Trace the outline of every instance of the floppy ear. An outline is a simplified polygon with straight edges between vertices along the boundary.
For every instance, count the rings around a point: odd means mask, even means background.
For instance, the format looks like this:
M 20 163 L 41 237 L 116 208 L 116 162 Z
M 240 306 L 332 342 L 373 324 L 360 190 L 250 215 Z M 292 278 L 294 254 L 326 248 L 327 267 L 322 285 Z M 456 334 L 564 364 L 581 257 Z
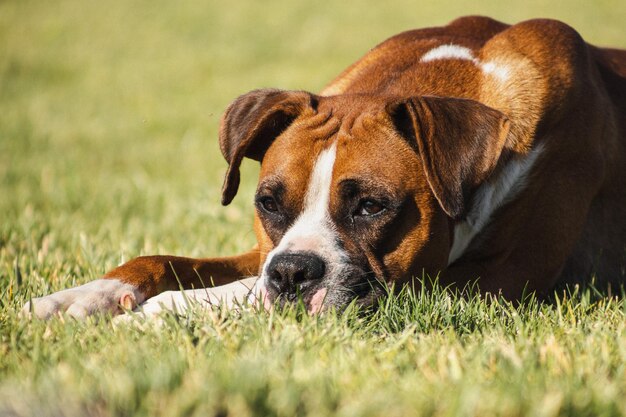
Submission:
M 509 122 L 503 113 L 472 100 L 465 99 L 424 96 L 409 99 L 391 104 L 387 109 L 398 131 L 410 141 L 414 141 L 421 158 L 429 185 L 444 211 L 452 218 L 459 219 L 467 214 L 469 201 L 474 191 L 489 175 L 495 167 L 499 159 L 509 131 Z
M 305 109 L 314 107 L 315 97 L 310 93 L 298 91 L 287 91 L 272 89 L 261 89 L 252 91 L 239 97 L 228 107 L 221 120 L 219 136 L 219 142 L 222 153 L 229 165 L 226 173 L 222 190 L 222 204 L 226 205 L 230 203 L 236 194 L 240 183 L 240 175 L 239 168 L 244 157 L 260 161 L 275 138 L 281 134 Z

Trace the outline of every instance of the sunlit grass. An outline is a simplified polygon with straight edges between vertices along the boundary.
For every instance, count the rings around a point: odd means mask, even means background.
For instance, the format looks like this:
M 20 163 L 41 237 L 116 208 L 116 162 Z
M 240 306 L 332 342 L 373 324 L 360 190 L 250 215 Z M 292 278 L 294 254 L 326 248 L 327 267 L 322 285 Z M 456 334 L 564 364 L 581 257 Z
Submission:
M 451 297 L 439 290 L 416 295 L 405 292 L 386 300 L 375 313 L 365 314 L 354 309 L 341 315 L 309 316 L 300 308 L 273 313 L 192 310 L 186 317 L 166 316 L 161 325 L 115 326 L 107 321 L 79 323 L 61 321 L 24 323 L 11 312 L 4 315 L 12 327 L 2 330 L 3 349 L 0 369 L 4 375 L 1 393 L 5 407 L 27 415 L 175 415 L 179 414 L 202 415 L 426 415 L 620 415 L 624 413 L 626 319 L 624 301 L 591 297 L 590 292 L 562 297 L 557 304 L 544 305 L 531 301 L 517 308 L 500 300 L 484 301 Z

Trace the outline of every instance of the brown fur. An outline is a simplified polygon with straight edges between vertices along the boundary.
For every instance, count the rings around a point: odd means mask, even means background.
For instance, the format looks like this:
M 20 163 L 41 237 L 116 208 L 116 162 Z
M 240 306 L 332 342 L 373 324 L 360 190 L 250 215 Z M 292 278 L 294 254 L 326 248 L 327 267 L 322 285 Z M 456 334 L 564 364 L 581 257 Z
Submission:
M 367 265 L 362 271 L 388 281 L 407 282 L 412 276 L 441 273 L 442 282 L 460 285 L 477 278 L 482 292 L 502 292 L 506 297 L 519 298 L 524 288 L 545 294 L 558 283 L 588 281 L 594 274 L 601 283 L 624 283 L 626 242 L 626 51 L 590 47 L 571 27 L 553 20 L 533 20 L 510 26 L 482 17 L 465 17 L 442 27 L 405 32 L 382 43 L 329 84 L 320 94 L 261 89 L 239 97 L 225 113 L 220 132 L 220 146 L 229 166 L 224 185 L 223 203 L 230 203 L 239 186 L 239 165 L 245 156 L 262 161 L 259 190 L 280 184 L 286 219 L 294 219 L 300 211 L 313 163 L 330 141 L 337 140 L 338 148 L 334 171 L 330 212 L 337 221 L 343 245 L 355 263 Z M 149 297 L 177 285 L 172 266 L 184 288 L 198 282 L 198 276 L 220 285 L 260 271 L 267 253 L 276 246 L 289 224 L 275 224 L 256 213 L 254 225 L 259 248 L 240 257 L 201 260 L 167 257 L 141 257 L 106 274 L 139 286 Z M 476 189 L 502 171 L 508 162 L 521 158 L 540 143 L 544 149 L 522 192 L 495 212 L 487 226 L 453 264 L 447 266 L 454 224 L 465 215 Z M 382 192 L 399 202 L 392 216 L 358 232 L 341 223 L 346 201 L 341 192 L 348 179 L 364 180 L 369 192 Z M 509 72 L 507 78 L 489 74 L 475 62 L 453 58 L 420 62 L 425 53 L 445 43 L 469 48 L 480 64 L 490 63 Z

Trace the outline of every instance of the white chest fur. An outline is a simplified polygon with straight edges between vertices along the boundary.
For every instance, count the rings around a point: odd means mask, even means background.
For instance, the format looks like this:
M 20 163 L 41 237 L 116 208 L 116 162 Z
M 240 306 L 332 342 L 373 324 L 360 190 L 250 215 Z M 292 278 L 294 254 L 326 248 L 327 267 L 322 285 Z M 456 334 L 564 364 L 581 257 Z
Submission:
M 538 145 L 525 156 L 510 161 L 495 177 L 490 179 L 478 189 L 474 197 L 470 211 L 466 218 L 455 225 L 453 243 L 449 256 L 448 265 L 460 258 L 474 238 L 480 233 L 489 222 L 494 212 L 505 203 L 515 198 L 519 192 L 525 187 L 527 178 L 543 149 L 543 145 Z

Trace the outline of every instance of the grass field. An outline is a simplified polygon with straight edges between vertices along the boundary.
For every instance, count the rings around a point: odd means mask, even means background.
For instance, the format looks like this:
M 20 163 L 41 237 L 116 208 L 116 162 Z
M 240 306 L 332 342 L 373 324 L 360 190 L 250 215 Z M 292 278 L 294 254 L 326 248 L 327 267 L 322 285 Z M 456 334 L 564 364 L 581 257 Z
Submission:
M 525 2 L 482 1 L 288 2 L 235 1 L 224 3 L 113 0 L 104 2 L 14 0 L 0 2 L 0 416 L 175 416 L 290 416 L 294 415 L 391 416 L 626 416 L 626 302 L 597 296 L 588 291 L 558 298 L 555 304 L 514 307 L 506 303 L 450 298 L 437 293 L 397 296 L 371 316 L 349 312 L 342 316 L 305 317 L 297 311 L 269 314 L 194 311 L 186 318 L 168 317 L 161 328 L 114 327 L 107 321 L 79 323 L 73 321 L 27 322 L 18 318 L 17 312 L 28 299 L 92 280 L 120 262 L 142 254 L 223 255 L 240 252 L 254 244 L 251 213 L 257 166 L 245 164 L 240 194 L 229 208 L 219 206 L 221 181 L 225 166 L 217 146 L 216 133 L 221 112 L 236 95 L 261 87 L 319 90 L 328 80 L 378 42 L 403 29 L 444 23 L 463 14 L 485 14 L 510 22 L 541 16 L 565 19 L 593 43 L 626 47 L 626 1 L 551 1 L 530 0 Z

